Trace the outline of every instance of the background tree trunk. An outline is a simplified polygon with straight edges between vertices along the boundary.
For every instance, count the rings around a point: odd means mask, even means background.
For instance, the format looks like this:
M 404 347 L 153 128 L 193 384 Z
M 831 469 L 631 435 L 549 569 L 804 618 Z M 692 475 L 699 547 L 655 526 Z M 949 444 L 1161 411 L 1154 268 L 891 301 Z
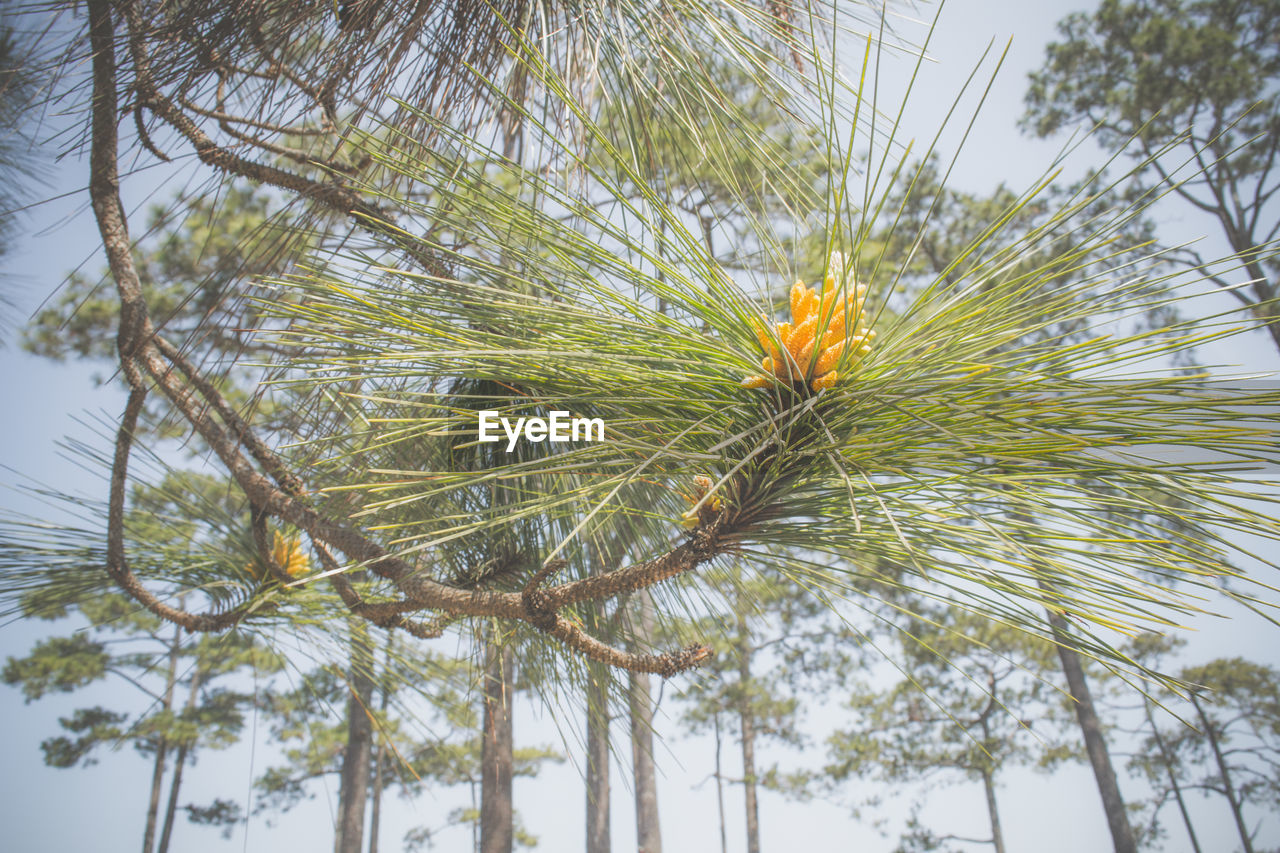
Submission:
M 347 714 L 347 739 L 342 763 L 338 818 L 338 853 L 362 853 L 366 804 L 371 763 L 372 741 L 372 724 L 369 714 L 374 684 L 372 676 L 373 663 L 367 628 L 362 620 L 352 619 L 351 624 L 349 687 L 350 691 Z
M 482 762 L 480 820 L 480 853 L 513 853 L 513 814 L 512 791 L 513 765 L 513 735 L 511 709 L 514 687 L 512 650 L 498 645 L 492 624 L 485 642 L 483 683 L 484 707 L 481 758 Z
M 157 853 L 168 853 L 179 794 L 181 787 L 184 766 L 192 745 L 190 741 L 184 739 L 177 749 L 163 826 L 158 846 Z M 201 680 L 200 672 L 197 668 L 192 677 L 186 708 L 186 713 L 192 713 L 196 707 Z
M 981 772 L 988 810 L 992 836 L 992 842 L 995 853 L 1005 853 L 1005 845 L 999 815 L 994 780 L 994 771 L 988 767 L 984 767 Z M 992 736 L 989 722 L 989 714 L 993 711 L 993 706 L 989 705 L 987 711 L 982 715 L 981 722 L 984 745 L 992 743 Z M 991 693 L 994 700 L 994 683 Z
M 1231 808 L 1234 820 L 1243 845 L 1244 853 L 1254 853 L 1251 838 L 1243 819 L 1241 803 L 1232 784 L 1228 766 L 1222 753 L 1215 728 L 1205 713 L 1196 692 L 1191 692 L 1190 698 L 1200 720 L 1222 778 L 1223 791 Z
M 370 808 L 370 827 L 368 849 L 368 853 L 378 853 L 378 840 L 380 825 L 380 805 L 383 786 L 384 748 L 380 742 L 374 753 L 374 765 L 373 778 L 369 795 L 372 801 Z
M 155 841 L 155 835 L 166 753 L 166 749 L 163 737 L 157 739 L 147 814 L 144 831 L 143 848 L 143 853 L 152 853 Z
M 1064 617 L 1052 610 L 1048 610 L 1048 620 L 1059 643 L 1057 650 L 1067 682 L 1069 694 L 1073 697 L 1075 709 L 1113 840 L 1115 853 L 1136 853 L 1136 844 L 1123 798 L 1120 792 L 1104 735 L 1078 653 L 1064 645 L 1068 637 L 1067 625 Z
M 715 774 L 721 846 L 721 853 L 728 853 L 726 817 L 724 799 L 724 781 L 721 762 L 722 734 L 720 722 L 720 714 L 718 710 L 713 714 L 714 724 L 715 750 Z
M 653 745 L 653 722 L 654 710 L 651 699 L 650 677 L 647 673 L 631 672 L 629 684 L 630 727 L 634 778 L 638 853 L 661 853 L 662 847 Z M 647 590 L 637 594 L 639 614 L 636 637 L 647 643 L 654 635 L 654 622 L 652 601 Z
M 1144 711 L 1153 736 L 1161 755 L 1161 762 L 1165 768 L 1178 806 L 1193 849 L 1194 853 L 1201 853 L 1201 849 L 1183 796 L 1181 787 L 1174 769 L 1173 763 L 1164 740 L 1155 722 L 1151 709 L 1151 704 L 1149 700 L 1144 700 Z
M 608 698 L 609 694 L 609 673 L 606 666 L 593 662 L 588 665 L 589 678 L 586 691 L 587 704 L 586 830 L 586 853 L 611 853 L 610 825 L 610 758 Z
M 152 853 L 155 845 L 155 837 L 167 747 L 164 735 L 157 736 L 155 758 L 150 789 L 148 808 L 144 830 L 143 853 Z M 169 645 L 168 666 L 166 677 L 166 687 L 162 703 L 165 710 L 172 710 L 174 693 L 177 677 L 178 658 L 181 646 L 181 629 L 175 625 L 174 635 Z
M 380 735 L 374 754 L 374 766 L 370 795 L 372 802 L 370 809 L 370 824 L 368 853 L 378 853 L 380 824 L 380 807 L 384 784 L 384 772 L 386 756 L 385 735 Z M 383 669 L 381 675 L 379 709 L 385 722 L 392 688 L 391 684 L 395 634 L 392 630 L 387 632 Z
M 739 687 L 740 693 L 739 706 L 745 800 L 747 844 L 747 853 L 760 853 L 759 823 L 754 755 L 755 737 L 753 711 L 751 707 L 750 696 L 752 648 L 745 617 L 739 607 L 738 625 L 739 661 Z
M 1005 846 L 999 817 L 992 773 L 985 769 L 982 773 L 982 778 L 987 804 L 992 835 L 992 843 L 996 853 L 1005 853 Z

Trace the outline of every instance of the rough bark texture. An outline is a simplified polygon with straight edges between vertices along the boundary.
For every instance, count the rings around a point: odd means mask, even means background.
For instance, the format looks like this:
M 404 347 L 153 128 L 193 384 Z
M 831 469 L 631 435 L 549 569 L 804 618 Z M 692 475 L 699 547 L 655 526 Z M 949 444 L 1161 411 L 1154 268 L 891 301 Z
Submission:
M 661 853 L 662 849 L 653 744 L 653 723 L 654 709 L 652 704 L 650 679 L 647 673 L 631 671 L 629 688 L 630 721 L 635 797 L 638 853 Z M 646 590 L 637 595 L 639 615 L 636 627 L 637 637 L 647 643 L 653 638 L 654 622 L 652 601 Z
M 1110 758 L 1101 723 L 1097 715 L 1079 654 L 1063 644 L 1067 641 L 1068 627 L 1063 616 L 1050 610 L 1047 617 L 1059 642 L 1058 652 L 1070 694 L 1074 700 L 1076 714 L 1099 791 L 1116 853 L 1136 853 L 1136 844 L 1124 802 Z
M 351 621 L 350 671 L 348 675 L 350 692 L 347 713 L 347 738 L 343 756 L 338 815 L 338 838 L 336 849 L 339 853 L 362 853 L 367 795 L 371 766 L 372 744 L 372 723 L 369 712 L 373 694 L 372 657 L 368 642 L 367 628 L 357 620 Z
M 611 853 L 610 822 L 610 759 L 608 698 L 609 694 L 609 674 L 605 665 L 589 664 L 589 677 L 587 688 L 586 841 L 586 853 Z
M 480 821 L 480 853 L 513 853 L 513 808 L 512 795 L 513 757 L 512 700 L 514 689 L 512 649 L 500 647 L 491 635 L 485 642 L 484 681 L 484 697 Z

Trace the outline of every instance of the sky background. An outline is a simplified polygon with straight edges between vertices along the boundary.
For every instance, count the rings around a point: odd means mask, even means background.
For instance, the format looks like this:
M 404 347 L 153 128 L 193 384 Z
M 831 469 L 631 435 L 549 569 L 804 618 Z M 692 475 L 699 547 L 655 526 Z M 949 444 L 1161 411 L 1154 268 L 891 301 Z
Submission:
M 1039 65 L 1057 19 L 1090 3 L 954 0 L 946 4 L 905 119 L 906 137 L 931 138 L 966 75 L 992 41 L 997 55 L 1012 36 L 1007 56 L 957 162 L 951 183 L 961 189 L 987 193 L 1002 182 L 1020 191 L 1040 177 L 1066 140 L 1038 141 L 1018 134 L 1027 71 Z M 56 719 L 85 704 L 133 701 L 127 689 L 105 684 L 88 691 L 25 705 L 17 689 L 0 688 L 0 775 L 5 791 L 0 810 L 8 850 L 134 850 L 140 836 L 151 764 L 131 750 L 102 754 L 100 763 L 88 769 L 56 770 L 42 765 L 39 742 L 57 732 Z M 10 404 L 0 427 L 0 508 L 51 518 L 61 510 L 38 502 L 19 486 L 35 483 L 104 501 L 107 487 L 100 473 L 86 471 L 58 446 L 62 435 L 90 439 L 98 411 L 110 422 L 117 418 L 124 398 L 114 387 L 94 381 L 108 370 L 100 364 L 53 363 L 23 354 L 10 328 L 0 357 L 0 397 Z M 24 322 L 75 267 L 94 272 L 104 264 L 83 188 L 88 164 L 70 157 L 51 167 L 46 193 L 56 199 L 32 211 L 20 247 L 6 259 L 15 323 Z M 1107 850 L 1110 841 L 1089 770 L 1077 764 L 1047 775 L 1016 769 L 1001 779 L 1000 804 L 1009 850 L 1055 853 Z M 541 839 L 542 851 L 579 850 L 583 847 L 582 749 L 562 734 L 579 726 L 577 707 L 544 708 L 522 701 L 515 722 L 517 746 L 549 745 L 569 754 L 567 762 L 546 767 L 537 779 L 516 781 L 515 803 L 525 826 Z M 661 815 L 667 853 L 719 850 L 711 738 L 682 736 L 675 701 L 679 680 L 665 686 L 658 716 Z M 875 814 L 889 821 L 885 838 L 867 814 L 854 818 L 845 804 L 878 793 L 868 786 L 851 786 L 834 801 L 790 802 L 771 792 L 762 793 L 761 820 L 764 851 L 891 851 L 909 796 L 893 799 Z M 180 820 L 173 850 L 325 850 L 331 843 L 335 779 L 311 802 L 267 825 L 259 820 L 237 830 L 231 842 Z M 238 747 L 219 753 L 205 751 L 188 774 L 183 802 L 248 797 L 251 780 L 272 762 L 273 747 L 259 726 Z M 1183 658 L 1193 663 L 1232 653 L 1277 663 L 1273 629 L 1245 613 L 1231 620 L 1202 620 Z M 937 831 L 972 837 L 988 834 L 981 787 L 964 783 L 930 791 L 923 816 Z M 397 850 L 402 833 L 414 826 L 441 827 L 451 809 L 470 804 L 467 791 L 431 791 L 411 803 L 388 797 L 383 817 L 383 850 Z M 812 742 L 801 751 L 766 748 L 764 758 L 820 765 L 824 734 L 844 720 L 834 695 L 806 707 Z M 1201 353 L 1201 360 L 1255 370 L 1276 369 L 1275 355 L 1262 333 L 1253 333 L 1246 345 Z M 635 850 L 630 783 L 614 762 L 613 848 Z M 1221 802 L 1196 803 L 1207 852 L 1233 848 L 1229 815 Z M 1172 204 L 1156 211 L 1162 232 L 1186 239 L 1212 232 L 1213 225 Z M 15 622 L 0 627 L 0 655 L 21 655 L 50 625 Z M 727 790 L 729 850 L 744 850 L 741 790 Z M 951 155 L 974 106 L 970 100 L 939 147 Z M 439 851 L 469 850 L 469 834 L 454 830 L 439 837 Z M 1082 170 L 1100 154 L 1088 144 L 1069 161 L 1069 169 Z M 881 95 L 889 104 L 903 78 L 887 74 Z M 737 774 L 736 743 L 725 742 L 726 773 Z M 1172 823 L 1167 852 L 1190 849 Z M 855 45 L 843 63 L 851 76 L 861 58 L 861 45 Z M 928 22 L 938 7 L 926 4 L 915 12 L 919 22 Z M 614 732 L 621 753 L 629 753 L 621 720 Z M 1204 312 L 1226 308 L 1222 297 L 1207 297 Z M 1274 824 L 1262 841 L 1280 845 Z M 923 35 L 925 23 L 901 22 Z

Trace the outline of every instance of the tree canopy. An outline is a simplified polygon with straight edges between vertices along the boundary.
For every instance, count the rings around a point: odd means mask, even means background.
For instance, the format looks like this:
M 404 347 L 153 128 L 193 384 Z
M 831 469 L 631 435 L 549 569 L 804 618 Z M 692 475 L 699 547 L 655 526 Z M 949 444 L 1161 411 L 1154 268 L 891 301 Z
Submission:
M 672 678 L 713 658 L 715 622 L 737 622 L 722 653 L 738 657 L 736 699 L 746 772 L 755 787 L 748 729 L 792 708 L 766 701 L 751 661 L 760 627 L 752 608 L 800 599 L 796 612 L 842 600 L 916 634 L 935 601 L 1042 654 L 1056 644 L 1123 668 L 1140 668 L 1114 638 L 1143 629 L 1169 630 L 1227 597 L 1264 609 L 1275 603 L 1272 578 L 1245 568 L 1251 542 L 1280 540 L 1259 460 L 1275 461 L 1276 391 L 1230 388 L 1152 368 L 1183 363 L 1196 344 L 1245 331 L 1231 316 L 1177 318 L 1183 281 L 1145 247 L 1143 179 L 1153 155 L 1127 175 L 964 198 L 951 193 L 930 149 L 910 159 L 874 92 L 883 50 L 924 61 L 928 48 L 897 41 L 880 13 L 773 2 L 586 3 L 545 11 L 530 4 L 328 3 L 175 6 L 150 0 L 56 5 L 63 46 L 51 68 L 86 60 L 61 94 L 87 120 L 88 185 L 115 299 L 82 279 L 41 323 L 45 331 L 70 319 L 74 351 L 114 357 L 129 398 L 113 430 L 102 530 L 70 533 L 29 525 L 0 551 L 11 601 L 35 594 L 46 607 L 115 587 L 152 617 L 204 636 L 274 625 L 328 636 L 340 670 L 328 698 L 347 701 L 343 791 L 339 849 L 359 848 L 375 716 L 372 628 L 428 640 L 453 634 L 481 652 L 483 824 L 501 826 L 484 850 L 510 848 L 511 700 L 516 677 L 576 689 L 608 666 Z M 131 233 L 122 198 L 127 156 L 182 175 L 187 168 L 227 188 L 222 197 L 185 195 L 184 236 L 209 250 L 192 255 Z M 219 470 L 187 507 L 151 502 L 135 485 L 162 452 L 145 414 Z M 652 599 L 659 623 L 686 625 L 660 650 L 619 615 L 634 598 Z M 340 730 L 307 727 L 316 748 L 289 756 L 312 775 L 332 772 Z M 584 439 L 553 440 L 544 421 L 562 415 L 601 425 Z M 849 29 L 863 50 L 859 75 L 832 73 Z M 488 440 L 488 415 L 529 426 L 507 444 Z M 1253 236 L 1225 262 L 1253 275 L 1261 244 Z M 957 697 L 981 728 L 995 685 L 983 696 Z M 266 368 L 239 390 L 246 352 Z M 50 354 L 68 347 L 36 332 L 32 345 Z M 1232 146 L 1212 162 L 1244 167 Z M 968 750 L 965 767 L 992 775 Z M 53 582 L 41 561 L 61 559 Z
M 1280 210 L 1274 198 L 1280 184 L 1274 167 L 1280 143 L 1280 4 L 1272 0 L 1103 0 L 1095 11 L 1071 14 L 1057 25 L 1062 40 L 1049 44 L 1043 68 L 1031 74 L 1023 126 L 1041 137 L 1078 124 L 1097 131 L 1101 143 L 1112 148 L 1129 146 L 1139 160 L 1138 173 L 1162 194 L 1169 193 L 1217 221 L 1230 249 L 1242 260 L 1248 279 L 1243 282 L 1222 268 L 1214 268 L 1201 246 L 1179 250 L 1207 279 L 1224 288 L 1268 323 L 1268 331 L 1280 347 L 1280 325 L 1276 325 L 1276 240 L 1280 233 Z

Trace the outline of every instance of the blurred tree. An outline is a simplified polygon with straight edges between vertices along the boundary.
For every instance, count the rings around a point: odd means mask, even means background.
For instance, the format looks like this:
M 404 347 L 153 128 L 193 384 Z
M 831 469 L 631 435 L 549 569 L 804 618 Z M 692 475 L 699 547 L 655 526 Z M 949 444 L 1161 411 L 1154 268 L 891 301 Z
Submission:
M 612 807 L 610 772 L 614 747 L 611 738 L 611 723 L 620 714 L 615 706 L 619 692 L 624 689 L 609 666 L 589 660 L 583 672 L 585 769 L 585 833 L 587 853 L 612 853 L 611 819 Z M 621 608 L 606 614 L 593 607 L 583 615 L 593 634 L 612 639 L 622 635 L 622 622 L 626 614 Z M 593 562 L 600 563 L 601 554 L 616 550 L 617 545 L 593 541 L 587 550 Z M 636 781 L 637 809 L 640 805 L 642 784 Z M 638 830 L 642 822 L 641 813 L 637 811 Z M 644 850 L 644 841 L 640 840 L 640 849 Z M 619 602 L 619 608 L 625 607 L 626 602 Z M 644 696 L 646 703 L 649 697 L 646 689 Z M 637 735 L 633 732 L 633 744 Z
M 284 747 L 284 763 L 267 769 L 254 783 L 259 794 L 254 815 L 289 810 L 314 795 L 314 783 L 323 777 L 338 777 L 343 788 L 356 784 L 344 754 L 352 748 L 349 714 L 358 713 L 368 724 L 373 745 L 360 782 L 368 793 L 368 827 L 353 841 L 358 848 L 375 853 L 382 845 L 379 833 L 383 796 L 394 788 L 407 797 L 420 796 L 431 787 L 469 786 L 474 796 L 481 783 L 481 726 L 474 699 L 469 696 L 478 675 L 469 663 L 436 654 L 422 643 L 387 636 L 375 668 L 364 675 L 371 688 L 366 704 L 353 707 L 349 700 L 355 688 L 345 667 L 330 666 L 305 674 L 297 688 L 263 696 L 273 738 Z M 513 775 L 534 777 L 543 761 L 561 759 L 555 752 L 541 748 L 520 748 L 513 751 Z M 471 808 L 451 815 L 446 825 L 478 823 L 479 812 Z M 413 834 L 422 842 L 443 830 L 443 826 L 421 828 Z
M 792 796 L 804 796 L 811 779 L 804 771 L 782 772 L 777 764 L 765 765 L 757 753 L 768 740 L 798 748 L 806 741 L 800 726 L 804 703 L 802 699 L 841 683 L 851 670 L 853 635 L 839 624 L 820 599 L 790 577 L 769 577 L 738 566 L 704 575 L 704 580 L 725 602 L 730 618 L 710 617 L 691 626 L 700 636 L 712 636 L 716 654 L 700 677 L 679 695 L 687 706 L 681 717 L 692 733 L 715 733 L 718 759 L 722 728 L 738 732 L 742 774 L 732 781 L 744 786 L 746 850 L 761 853 L 759 793 L 768 788 Z M 717 787 L 729 780 L 718 765 L 714 771 Z
M 281 296 L 264 281 L 286 274 L 294 263 L 316 248 L 318 239 L 272 190 L 230 183 L 206 192 L 183 194 L 149 207 L 143 239 L 136 250 L 140 286 L 167 333 L 181 342 L 193 359 L 222 374 L 242 355 L 260 358 L 270 355 L 271 347 L 259 333 L 262 312 L 255 302 Z M 119 300 L 110 288 L 109 270 L 98 276 L 72 273 L 55 298 L 38 312 L 23 332 L 23 345 L 35 354 L 57 360 L 72 357 L 110 359 L 117 357 L 113 335 Z
M 1053 761 L 1065 752 L 1053 729 L 1049 705 L 1056 697 L 1045 677 L 1055 665 L 1053 644 L 956 608 L 929 606 L 917 601 L 911 609 L 916 612 L 899 631 L 901 680 L 881 692 L 859 686 L 849 704 L 857 720 L 852 728 L 837 731 L 830 737 L 827 776 L 837 782 L 854 778 L 895 783 L 922 781 L 931 784 L 953 784 L 956 775 L 982 784 L 991 836 L 982 840 L 1000 853 L 1007 851 L 998 806 L 998 776 L 1011 765 Z M 943 850 L 948 840 L 963 840 L 951 834 L 938 835 L 922 825 L 914 814 L 898 850 L 907 851 Z
M 1142 192 L 1131 187 L 1122 192 L 1093 175 L 1076 186 L 1047 188 L 1036 198 L 1026 198 L 1001 185 L 988 195 L 946 187 L 936 161 L 929 160 L 915 166 L 915 189 L 897 194 L 888 202 L 900 211 L 898 222 L 885 234 L 872 234 L 863 266 L 887 264 L 902 279 L 904 306 L 921 290 L 948 289 L 995 275 L 1025 276 L 1040 261 L 1024 251 L 1029 235 L 1044 238 L 1038 250 L 1070 260 L 1050 276 L 1042 277 L 1035 286 L 1047 299 L 1053 291 L 1088 285 L 1096 270 L 1117 263 L 1134 263 L 1147 252 L 1155 230 L 1143 207 Z M 1059 643 L 1057 653 L 1117 853 L 1135 853 L 1136 842 L 1089 682 L 1085 658 L 1065 640 L 1071 634 L 1067 619 L 1051 604 L 1054 591 L 1041 576 L 1036 583 L 1045 594 L 1044 616 Z M 1117 234 L 1108 244 L 1090 247 L 1088 232 L 1057 226 L 1058 210 L 1075 207 L 1097 220 L 1119 216 Z M 1065 323 L 1049 322 L 1035 333 L 1035 338 L 1059 347 L 1088 337 L 1094 320 L 1080 315 Z M 1159 299 L 1129 318 L 1138 335 L 1150 330 L 1156 334 L 1177 324 L 1176 307 Z M 1036 517 L 1036 510 L 1026 504 L 1001 510 L 1033 532 L 1044 520 Z M 1003 251 L 1004 266 L 992 264 L 987 254 L 970 251 L 980 245 Z M 1011 224 L 1004 237 L 987 233 L 992 221 L 1005 221 Z M 1107 490 L 1113 487 L 1104 482 L 1091 484 L 1090 488 Z M 1105 301 L 1099 300 L 1099 314 L 1106 314 Z M 1189 358 L 1184 352 L 1174 363 Z
M 76 692 L 116 675 L 146 697 L 143 710 L 113 710 L 101 706 L 83 707 L 58 722 L 67 733 L 44 740 L 41 745 L 48 766 L 66 768 L 96 764 L 94 753 L 104 746 L 113 750 L 129 742 L 153 764 L 142 843 L 144 853 L 169 851 L 185 770 L 194 762 L 198 749 L 224 749 L 239 741 L 246 711 L 253 706 L 255 695 L 219 684 L 251 670 L 260 677 L 280 670 L 283 661 L 246 632 L 184 638 L 180 629 L 167 630 L 166 624 L 122 595 L 114 594 L 79 603 L 74 609 L 88 622 L 90 629 L 39 641 L 24 658 L 9 657 L 3 670 L 4 682 L 20 688 L 28 702 L 50 694 Z M 167 798 L 161 811 L 165 773 L 169 778 Z M 195 815 L 204 807 L 186 806 Z
M 586 853 L 611 853 L 611 797 L 609 776 L 611 747 L 609 730 L 611 718 L 609 703 L 612 675 L 608 667 L 591 661 L 588 666 L 585 702 L 586 722 L 586 770 L 585 775 Z
M 662 838 L 657 789 L 658 772 L 656 768 L 654 738 L 654 720 L 655 706 L 648 673 L 634 671 L 629 673 L 627 697 L 631 746 L 638 853 L 662 853 Z M 643 590 L 635 595 L 631 633 L 637 644 L 651 644 L 656 637 L 656 625 L 653 602 L 648 590 Z
M 315 247 L 315 235 L 286 212 L 275 211 L 279 201 L 271 191 L 231 185 L 222 191 L 182 197 L 150 209 L 146 244 L 135 253 L 140 284 L 169 332 L 183 342 L 188 360 L 200 364 L 228 401 L 255 415 L 260 429 L 276 441 L 283 441 L 299 425 L 295 410 L 305 403 L 286 390 L 269 397 L 260 390 L 261 369 L 244 366 L 241 356 L 269 357 L 271 345 L 263 343 L 260 304 L 271 292 L 262 280 L 286 273 L 291 263 Z M 104 278 L 71 275 L 57 300 L 37 314 L 24 330 L 23 343 L 33 353 L 59 361 L 72 355 L 87 359 L 113 359 L 116 350 L 117 298 L 103 294 Z M 276 530 L 274 548 L 266 536 L 265 518 L 236 504 L 224 481 L 175 473 L 171 487 L 194 478 L 210 496 L 221 492 L 227 514 L 238 518 L 226 535 L 243 539 L 231 553 L 259 551 L 245 567 L 251 578 L 240 577 L 259 591 L 279 592 L 276 575 L 301 576 L 311 567 L 297 537 L 286 539 Z M 367 785 L 363 782 L 371 767 L 372 734 L 367 716 L 347 711 L 347 742 L 341 754 L 346 769 L 339 796 L 338 853 L 358 853 L 363 841 Z M 348 672 L 353 688 L 348 703 L 356 708 L 368 707 L 372 689 L 365 626 L 358 619 L 348 634 Z M 237 804 L 222 801 L 190 811 L 195 821 L 229 828 L 243 817 Z M 204 521 L 201 501 L 174 499 L 169 487 L 166 517 L 197 528 Z M 177 437 L 165 406 L 146 410 L 146 422 L 137 432 L 152 438 Z M 156 490 L 157 498 L 135 497 L 137 507 L 158 511 L 157 500 L 167 490 Z M 244 533 L 251 527 L 263 536 L 262 548 Z
M 1261 320 L 1280 350 L 1280 312 L 1275 241 L 1280 234 L 1280 173 L 1274 169 L 1280 144 L 1280 1 L 1260 0 L 1103 0 L 1095 11 L 1073 13 L 1057 25 L 1062 40 L 1049 44 L 1044 65 L 1030 76 L 1023 127 L 1039 136 L 1046 136 L 1078 123 L 1097 130 L 1101 143 L 1113 147 L 1134 145 L 1140 174 L 1160 192 L 1170 191 L 1193 209 L 1212 217 L 1249 277 L 1244 285 L 1191 248 L 1178 253 L 1209 281 L 1225 289 Z
M 28 195 L 22 178 L 32 179 L 35 166 L 32 141 L 29 137 L 30 115 L 29 110 L 37 94 L 37 75 L 23 41 L 25 36 L 16 29 L 7 1 L 0 9 L 0 172 L 6 176 L 0 188 L 0 257 L 10 248 L 18 218 L 15 212 Z
M 1251 830 L 1247 810 L 1273 815 L 1280 806 L 1280 783 L 1276 774 L 1280 764 L 1280 670 L 1237 657 L 1219 659 L 1181 669 L 1177 676 L 1191 686 L 1186 698 L 1167 691 L 1156 697 L 1167 709 L 1187 712 L 1184 720 L 1170 719 L 1169 710 L 1147 708 L 1148 731 L 1144 743 L 1129 764 L 1145 776 L 1157 792 L 1151 820 L 1156 821 L 1160 807 L 1172 796 L 1180 808 L 1194 847 L 1200 847 L 1185 806 L 1185 794 L 1194 791 L 1221 796 L 1229 809 L 1244 853 L 1254 853 L 1262 826 L 1255 821 Z M 1167 652 L 1168 641 L 1148 640 L 1142 652 L 1149 654 L 1158 643 Z
M 1160 703 L 1177 700 L 1167 690 L 1151 687 L 1139 692 L 1130 684 L 1098 666 L 1089 671 L 1089 677 L 1100 685 L 1098 704 L 1106 709 L 1102 715 L 1139 746 L 1128 753 L 1126 765 L 1130 772 L 1146 779 L 1154 793 L 1148 800 L 1130 802 L 1129 807 L 1133 816 L 1131 821 L 1139 847 L 1150 847 L 1169 835 L 1161 821 L 1163 808 L 1171 801 L 1176 803 L 1180 818 L 1194 853 L 1203 853 L 1187 803 L 1188 781 L 1156 720 L 1162 709 Z M 1125 645 L 1126 653 L 1154 671 L 1169 672 L 1172 666 L 1171 653 L 1185 645 L 1185 641 L 1175 636 L 1143 632 Z

